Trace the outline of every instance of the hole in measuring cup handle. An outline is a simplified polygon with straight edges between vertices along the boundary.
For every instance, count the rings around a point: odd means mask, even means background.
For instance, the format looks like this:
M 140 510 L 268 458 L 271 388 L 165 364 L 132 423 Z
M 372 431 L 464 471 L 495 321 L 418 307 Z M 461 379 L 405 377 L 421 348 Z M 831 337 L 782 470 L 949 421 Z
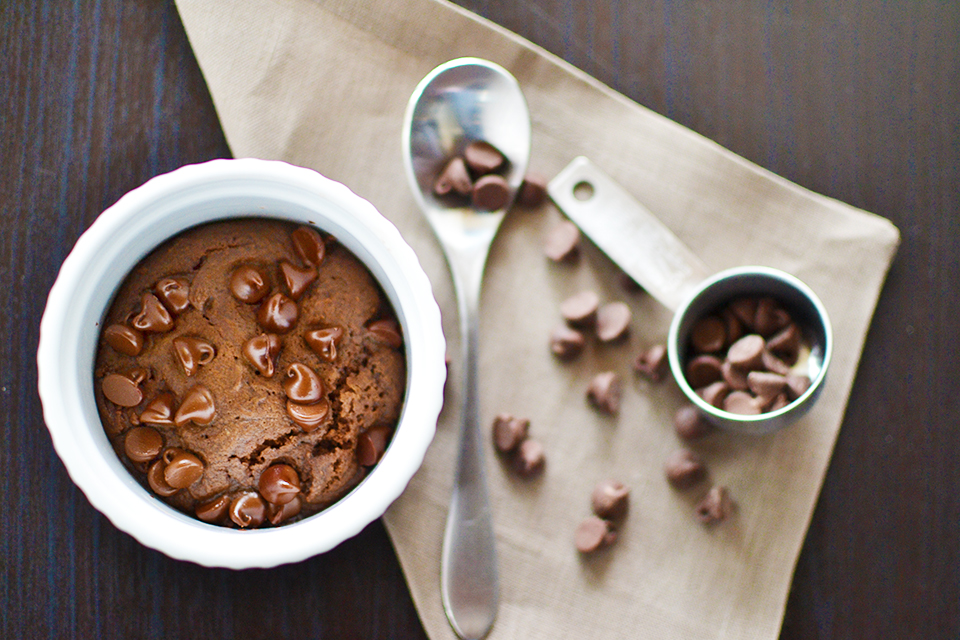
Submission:
M 575 184 L 572 191 L 573 195 L 578 201 L 585 202 L 591 199 L 594 195 L 595 189 L 593 184 L 585 180 L 583 180 Z

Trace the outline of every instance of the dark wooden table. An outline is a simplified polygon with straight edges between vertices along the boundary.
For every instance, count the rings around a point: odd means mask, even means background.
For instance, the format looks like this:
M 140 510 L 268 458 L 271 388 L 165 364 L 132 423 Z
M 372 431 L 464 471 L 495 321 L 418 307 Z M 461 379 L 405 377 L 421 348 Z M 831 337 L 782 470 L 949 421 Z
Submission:
M 782 638 L 956 638 L 960 633 L 960 395 L 956 381 L 960 319 L 960 3 L 937 0 L 740 0 L 736 3 L 683 0 L 460 0 L 461 4 L 540 44 L 637 101 L 803 186 L 889 218 L 900 228 L 904 239 L 877 309 L 846 417 L 795 576 L 783 628 Z M 332 552 L 296 565 L 265 571 L 210 570 L 171 560 L 116 530 L 71 483 L 44 427 L 36 386 L 35 352 L 45 296 L 74 241 L 102 210 L 148 178 L 181 165 L 230 154 L 209 96 L 171 0 L 0 2 L 0 160 L 0 289 L 5 297 L 0 314 L 0 638 L 421 638 L 425 637 L 381 522 Z

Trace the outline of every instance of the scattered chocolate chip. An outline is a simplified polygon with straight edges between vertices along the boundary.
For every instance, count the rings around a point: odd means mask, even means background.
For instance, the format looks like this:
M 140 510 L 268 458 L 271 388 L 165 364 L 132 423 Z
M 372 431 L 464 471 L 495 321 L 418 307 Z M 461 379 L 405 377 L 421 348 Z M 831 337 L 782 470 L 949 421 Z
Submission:
M 591 290 L 583 290 L 569 297 L 560 303 L 560 314 L 568 323 L 574 326 L 585 326 L 591 324 L 595 321 L 597 311 L 599 307 L 599 297 L 597 293 Z
M 266 504 L 262 497 L 257 492 L 251 491 L 244 491 L 239 493 L 232 499 L 229 510 L 230 519 L 240 528 L 254 528 L 260 526 L 266 518 L 267 509 Z
M 540 173 L 531 171 L 525 175 L 520 187 L 518 194 L 518 203 L 525 207 L 531 208 L 540 206 L 545 201 L 547 193 L 547 178 Z
M 666 346 L 661 344 L 656 344 L 646 349 L 639 354 L 635 360 L 633 366 L 635 372 L 646 377 L 653 382 L 661 382 L 666 376 L 669 366 Z
M 335 362 L 337 355 L 336 347 L 343 334 L 343 329 L 340 327 L 329 327 L 307 331 L 304 335 L 304 338 L 309 347 L 325 360 L 329 362 Z
M 593 515 L 584 519 L 577 527 L 574 534 L 575 546 L 580 553 L 591 553 L 602 547 L 612 544 L 616 539 L 616 534 L 610 522 L 597 516 Z
M 564 220 L 554 226 L 547 235 L 544 247 L 545 256 L 553 261 L 558 262 L 572 258 L 578 254 L 581 234 L 579 229 L 572 221 Z
M 213 420 L 216 414 L 216 408 L 213 394 L 205 386 L 197 384 L 189 389 L 184 395 L 179 407 L 174 416 L 174 424 L 178 427 L 182 427 L 189 423 L 201 426 L 209 425 Z
M 246 360 L 251 363 L 260 374 L 268 378 L 274 376 L 276 361 L 282 345 L 279 336 L 269 333 L 258 335 L 246 341 L 241 349 Z
M 550 337 L 550 349 L 553 354 L 561 359 L 570 359 L 578 355 L 583 349 L 585 345 L 585 336 L 581 332 L 566 325 L 559 325 L 552 330 Z
M 270 292 L 270 285 L 267 275 L 261 268 L 251 265 L 241 265 L 232 273 L 229 285 L 231 293 L 240 301 L 249 304 L 260 302 Z
M 598 483 L 594 488 L 591 494 L 591 507 L 594 514 L 599 517 L 608 520 L 619 520 L 625 516 L 629 506 L 629 488 L 618 480 L 608 479 Z
M 473 184 L 466 165 L 463 158 L 459 156 L 454 156 L 446 163 L 434 183 L 433 190 L 436 195 L 443 196 L 454 193 L 464 196 L 469 196 L 473 188 Z
M 197 518 L 205 522 L 216 524 L 222 523 L 225 519 L 231 502 L 230 498 L 226 493 L 211 499 L 197 504 L 195 508 L 195 514 Z
M 286 333 L 295 325 L 299 315 L 299 310 L 295 301 L 278 291 L 265 300 L 260 307 L 257 314 L 257 321 L 266 331 L 277 333 Z
M 164 479 L 169 486 L 175 489 L 183 489 L 190 486 L 202 478 L 204 471 L 204 466 L 198 457 L 191 453 L 170 447 L 163 452 L 162 458 L 165 464 L 163 474 Z
M 301 259 L 305 263 L 315 268 L 321 265 L 325 257 L 325 242 L 317 230 L 307 226 L 300 226 L 291 233 L 291 239 L 295 252 Z
M 292 501 L 300 494 L 301 483 L 296 470 L 288 464 L 278 463 L 270 466 L 261 473 L 258 483 L 258 489 L 263 498 L 270 503 L 277 505 L 282 505 Z
M 181 336 L 173 340 L 172 345 L 174 352 L 184 371 L 187 376 L 192 376 L 196 374 L 200 366 L 206 365 L 214 359 L 216 352 L 214 345 L 200 338 Z
M 299 363 L 292 363 L 287 367 L 282 387 L 288 398 L 293 402 L 300 404 L 314 404 L 323 398 L 324 390 L 322 381 L 315 371 L 306 365 Z
M 163 448 L 163 437 L 155 428 L 144 426 L 137 426 L 128 430 L 124 438 L 124 449 L 127 456 L 131 461 L 142 463 L 152 461 L 159 455 Z
M 476 209 L 484 211 L 497 211 L 509 204 L 510 192 L 510 187 L 502 176 L 495 174 L 488 174 L 481 177 L 475 182 L 471 196 L 473 205 Z
M 370 323 L 367 328 L 371 335 L 379 342 L 394 349 L 399 349 L 403 343 L 402 335 L 399 326 L 395 321 L 388 319 L 381 319 Z
M 466 164 L 475 174 L 482 175 L 488 174 L 499 169 L 504 164 L 505 159 L 502 153 L 495 147 L 487 142 L 478 140 L 469 143 L 464 149 L 463 154 L 463 158 Z
M 141 311 L 132 319 L 131 323 L 134 328 L 143 332 L 156 333 L 161 333 L 169 331 L 174 328 L 174 322 L 170 313 L 163 305 L 155 295 L 151 293 L 145 293 L 142 298 L 142 302 Z
M 726 519 L 731 515 L 733 508 L 733 503 L 728 490 L 725 486 L 712 486 L 706 495 L 696 507 L 696 513 L 701 522 L 708 524 L 717 523 Z
M 143 399 L 143 393 L 139 386 L 140 381 L 130 375 L 125 375 L 114 373 L 105 375 L 101 383 L 101 388 L 106 399 L 119 406 L 126 407 L 133 407 L 138 405 Z
M 597 309 L 596 322 L 597 337 L 603 342 L 612 342 L 623 337 L 627 333 L 632 316 L 630 308 L 623 302 L 616 301 L 602 305 Z
M 621 385 L 619 376 L 615 372 L 609 371 L 596 374 L 589 384 L 587 391 L 587 396 L 591 403 L 600 411 L 607 414 L 616 414 L 619 410 L 621 395 Z
M 162 303 L 172 314 L 179 315 L 188 309 L 190 305 L 189 297 L 190 285 L 189 281 L 184 278 L 168 277 L 158 281 L 154 288 L 154 290 L 158 298 Z
M 286 405 L 286 410 L 289 417 L 305 432 L 310 432 L 316 429 L 324 423 L 328 417 L 330 412 L 330 407 L 329 402 L 325 399 L 321 399 L 321 401 L 308 405 L 296 403 L 288 399 Z
M 318 277 L 318 273 L 315 267 L 309 267 L 301 268 L 285 260 L 280 260 L 279 265 L 280 271 L 286 288 L 293 300 L 299 300 L 309 287 Z
M 540 473 L 545 465 L 545 453 L 543 445 L 538 440 L 527 437 L 518 445 L 514 457 L 514 464 L 516 472 L 522 476 L 531 476 Z
M 370 467 L 378 463 L 385 452 L 389 441 L 393 433 L 393 428 L 385 425 L 377 425 L 366 430 L 358 437 L 357 448 L 358 461 L 361 466 Z
M 142 333 L 138 330 L 123 324 L 114 324 L 105 328 L 103 334 L 104 341 L 114 350 L 125 355 L 132 356 L 136 356 L 140 354 L 142 350 L 144 341 Z
M 515 451 L 522 441 L 526 439 L 529 431 L 530 421 L 524 418 L 518 418 L 509 414 L 499 414 L 494 420 L 492 428 L 492 434 L 495 447 L 500 453 L 507 453 Z
M 165 426 L 172 426 L 174 423 L 174 417 L 176 406 L 175 396 L 169 392 L 161 392 L 147 404 L 145 408 L 138 418 L 141 423 Z
M 713 427 L 693 404 L 683 406 L 675 413 L 673 422 L 676 434 L 682 439 L 690 441 L 700 439 L 713 431 Z
M 680 489 L 688 488 L 698 483 L 706 477 L 706 468 L 701 458 L 696 454 L 688 449 L 683 448 L 675 451 L 667 458 L 664 467 L 665 476 L 670 484 L 674 487 Z

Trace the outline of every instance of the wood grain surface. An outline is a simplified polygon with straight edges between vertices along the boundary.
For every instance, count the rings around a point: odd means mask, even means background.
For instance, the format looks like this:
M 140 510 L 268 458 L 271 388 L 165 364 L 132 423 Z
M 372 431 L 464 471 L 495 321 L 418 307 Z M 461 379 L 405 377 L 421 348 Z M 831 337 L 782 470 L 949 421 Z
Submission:
M 900 227 L 903 242 L 880 300 L 842 430 L 795 576 L 782 631 L 783 640 L 822 638 L 957 638 L 960 631 L 960 392 L 956 378 L 960 316 L 960 4 L 935 0 L 741 0 L 735 3 L 704 0 L 461 0 L 457 3 L 526 37 L 644 105 L 805 187 L 884 216 Z M 70 247 L 102 210 L 153 175 L 230 153 L 172 0 L 40 0 L 0 3 L 0 172 L 0 290 L 7 296 L 0 309 L 0 470 L 3 516 L 0 520 L 0 638 L 425 638 L 381 522 L 329 553 L 293 566 L 242 572 L 206 569 L 169 559 L 116 530 L 73 485 L 51 446 L 35 386 L 38 327 L 48 291 Z

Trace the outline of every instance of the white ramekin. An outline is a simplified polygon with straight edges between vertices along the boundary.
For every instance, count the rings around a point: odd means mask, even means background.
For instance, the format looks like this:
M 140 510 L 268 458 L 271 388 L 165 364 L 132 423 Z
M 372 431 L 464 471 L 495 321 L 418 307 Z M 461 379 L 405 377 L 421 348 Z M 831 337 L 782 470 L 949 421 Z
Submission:
M 127 194 L 98 217 L 68 255 L 51 290 L 41 323 L 38 356 L 39 388 L 45 420 L 57 452 L 72 478 L 92 503 L 118 527 L 146 545 L 172 557 L 208 566 L 235 568 L 268 567 L 299 561 L 333 548 L 379 517 L 404 489 L 421 464 L 434 433 L 442 401 L 445 347 L 439 309 L 418 259 L 396 228 L 370 204 L 345 187 L 311 170 L 275 161 L 239 159 L 219 160 L 184 167 L 152 179 Z M 277 528 L 243 531 L 207 524 L 176 511 L 149 493 L 123 467 L 103 430 L 94 399 L 93 369 L 100 324 L 117 287 L 137 262 L 162 242 L 187 228 L 214 220 L 241 217 L 277 218 L 314 225 L 329 233 L 367 265 L 393 305 L 404 333 L 408 379 L 403 410 L 393 439 L 381 461 L 355 489 L 331 507 L 299 522 Z

